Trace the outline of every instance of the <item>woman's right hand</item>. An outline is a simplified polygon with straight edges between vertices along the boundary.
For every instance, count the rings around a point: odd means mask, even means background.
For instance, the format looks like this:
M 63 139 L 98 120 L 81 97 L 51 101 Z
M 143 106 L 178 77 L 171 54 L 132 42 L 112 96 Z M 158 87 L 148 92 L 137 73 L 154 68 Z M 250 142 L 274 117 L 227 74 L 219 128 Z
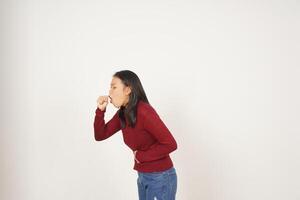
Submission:
M 109 96 L 99 96 L 97 100 L 97 104 L 98 108 L 102 111 L 104 111 L 108 104 L 109 98 Z

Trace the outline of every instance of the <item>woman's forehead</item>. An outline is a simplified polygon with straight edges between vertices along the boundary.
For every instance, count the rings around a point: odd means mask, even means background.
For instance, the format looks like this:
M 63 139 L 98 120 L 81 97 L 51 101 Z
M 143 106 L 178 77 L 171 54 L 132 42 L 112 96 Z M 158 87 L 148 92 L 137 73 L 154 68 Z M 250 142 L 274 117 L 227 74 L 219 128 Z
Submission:
M 113 77 L 111 82 L 111 86 L 120 84 L 121 82 L 121 80 L 119 78 L 115 77 Z

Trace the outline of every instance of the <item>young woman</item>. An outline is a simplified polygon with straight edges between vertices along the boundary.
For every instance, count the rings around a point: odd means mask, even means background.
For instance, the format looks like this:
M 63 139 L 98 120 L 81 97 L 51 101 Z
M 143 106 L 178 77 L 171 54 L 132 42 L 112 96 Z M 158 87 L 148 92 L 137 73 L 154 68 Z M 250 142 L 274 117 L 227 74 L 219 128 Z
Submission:
M 174 200 L 177 189 L 177 174 L 169 154 L 177 149 L 177 144 L 174 138 L 153 107 L 149 103 L 146 95 L 139 78 L 134 72 L 128 70 L 124 70 L 115 73 L 112 78 L 109 96 L 100 96 L 97 100 L 97 108 L 95 112 L 94 127 L 94 136 L 96 141 L 105 140 L 120 130 L 122 130 L 124 142 L 133 151 L 134 159 L 134 165 L 133 169 L 137 171 L 138 176 L 137 181 L 139 200 Z M 109 100 L 113 105 L 119 109 L 109 121 L 105 124 L 104 117 Z

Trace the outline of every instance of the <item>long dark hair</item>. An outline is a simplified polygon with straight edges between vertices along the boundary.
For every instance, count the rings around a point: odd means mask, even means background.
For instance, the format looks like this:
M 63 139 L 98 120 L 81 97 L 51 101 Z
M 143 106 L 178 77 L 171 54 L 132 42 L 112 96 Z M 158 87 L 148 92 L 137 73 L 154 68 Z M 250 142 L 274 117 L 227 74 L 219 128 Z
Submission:
M 149 104 L 146 94 L 144 90 L 141 82 L 138 76 L 133 72 L 129 70 L 123 70 L 115 73 L 113 76 L 119 78 L 125 86 L 129 86 L 131 88 L 131 92 L 129 96 L 129 100 L 127 105 L 126 106 L 126 107 L 122 106 L 120 107 L 119 112 L 119 117 L 121 121 L 121 126 L 123 129 L 126 125 L 126 120 L 127 120 L 130 127 L 134 127 L 136 122 L 137 108 L 137 104 L 140 100 Z

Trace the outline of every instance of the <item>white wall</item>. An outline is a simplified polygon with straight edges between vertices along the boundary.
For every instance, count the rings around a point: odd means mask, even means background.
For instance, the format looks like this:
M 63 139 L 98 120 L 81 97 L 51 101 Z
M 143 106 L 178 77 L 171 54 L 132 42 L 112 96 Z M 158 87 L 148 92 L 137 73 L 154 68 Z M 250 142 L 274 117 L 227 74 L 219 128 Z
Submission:
M 178 174 L 178 200 L 300 200 L 300 146 L 299 66 L 300 38 L 300 5 L 299 1 L 149 1 L 145 2 L 137 1 L 52 1 L 16 0 L 12 1 L 1 1 L 1 82 L 0 199 L 11 200 L 56 200 L 137 199 L 136 173 L 133 169 L 133 154 L 123 142 L 121 132 L 102 142 L 94 142 L 93 123 L 97 96 L 107 94 L 113 73 L 126 68 L 135 71 L 141 79 L 149 99 L 177 140 L 179 148 L 171 154 Z M 109 120 L 117 110 L 110 105 L 106 116 Z

